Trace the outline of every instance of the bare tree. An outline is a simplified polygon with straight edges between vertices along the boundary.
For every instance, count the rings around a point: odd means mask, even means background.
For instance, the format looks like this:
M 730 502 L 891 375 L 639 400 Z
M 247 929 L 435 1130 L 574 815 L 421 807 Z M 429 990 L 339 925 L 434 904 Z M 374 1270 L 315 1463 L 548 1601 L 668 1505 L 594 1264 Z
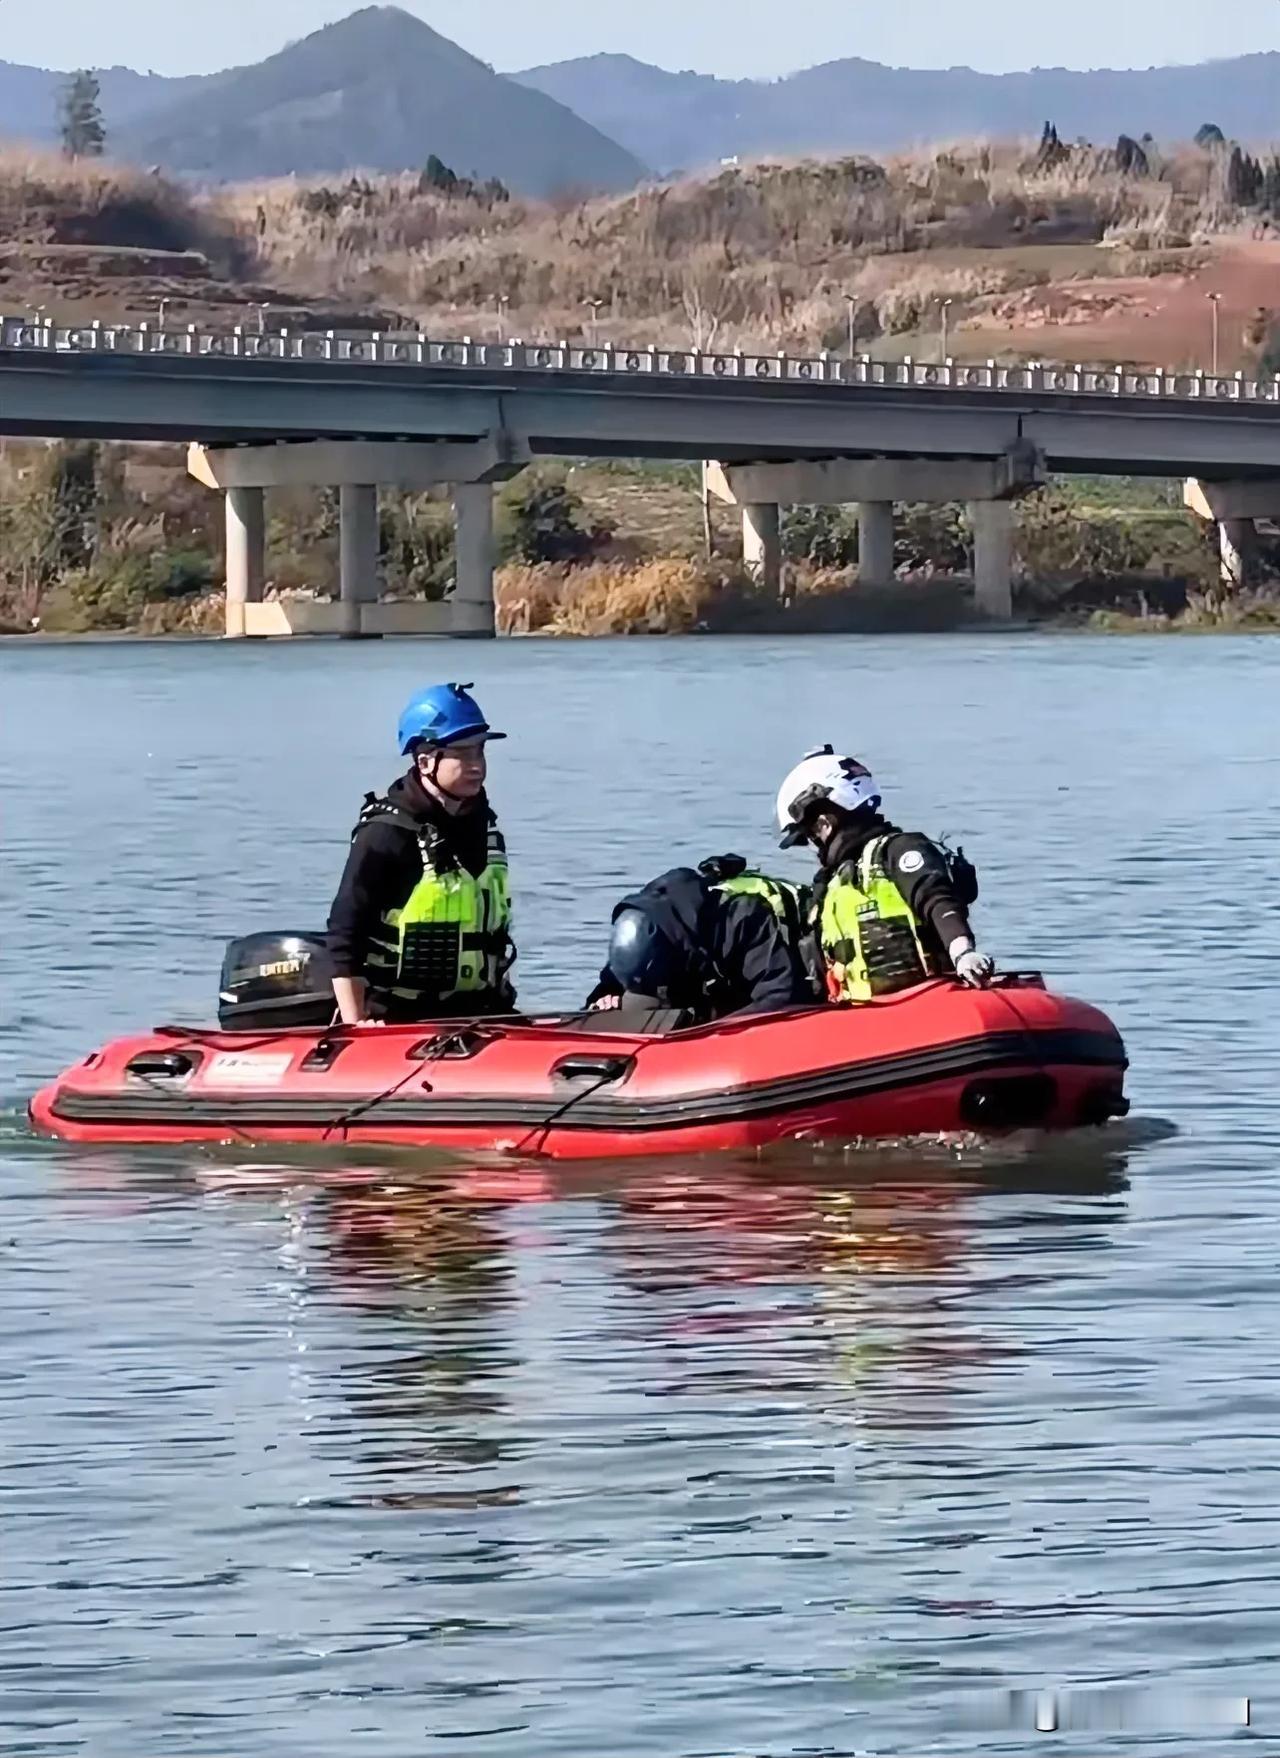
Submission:
M 735 282 L 718 266 L 701 262 L 686 266 L 680 278 L 680 300 L 686 321 L 690 346 L 699 351 L 712 351 L 722 325 L 732 320 L 741 308 L 740 290 Z

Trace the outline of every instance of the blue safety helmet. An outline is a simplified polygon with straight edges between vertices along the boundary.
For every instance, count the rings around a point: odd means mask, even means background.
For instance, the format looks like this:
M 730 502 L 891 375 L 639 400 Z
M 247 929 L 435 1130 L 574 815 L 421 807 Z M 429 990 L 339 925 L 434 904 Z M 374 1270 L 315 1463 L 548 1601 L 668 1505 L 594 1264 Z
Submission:
M 501 739 L 507 735 L 492 730 L 475 700 L 468 692 L 472 686 L 449 683 L 431 686 L 412 697 L 399 718 L 398 739 L 401 753 L 408 756 L 419 743 L 440 747 L 467 741 Z
M 618 909 L 613 921 L 608 954 L 608 968 L 625 992 L 648 997 L 671 1005 L 674 992 L 679 995 L 690 986 L 687 964 L 644 909 L 629 905 Z

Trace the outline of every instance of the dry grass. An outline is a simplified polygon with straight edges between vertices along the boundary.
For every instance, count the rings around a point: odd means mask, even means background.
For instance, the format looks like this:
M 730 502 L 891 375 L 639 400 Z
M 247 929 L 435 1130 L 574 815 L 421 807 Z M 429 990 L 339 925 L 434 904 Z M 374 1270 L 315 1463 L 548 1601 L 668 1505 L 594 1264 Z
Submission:
M 948 296 L 958 307 L 1045 281 L 1052 271 L 1001 262 L 1004 248 L 1125 246 L 1124 255 L 1177 251 L 1236 219 L 1225 200 L 1223 158 L 1191 149 L 1156 162 L 1149 177 L 1121 176 L 1107 153 L 1075 148 L 1063 165 L 1039 171 L 1029 144 L 976 145 L 876 162 L 861 158 L 757 165 L 616 197 L 557 205 L 448 199 L 413 177 L 358 179 L 329 186 L 288 182 L 246 187 L 220 198 L 224 215 L 254 241 L 263 271 L 306 292 L 388 301 L 427 327 L 494 337 L 503 329 L 532 340 L 597 334 L 620 343 L 637 337 L 703 348 L 758 344 L 809 350 L 843 346 L 847 333 L 846 290 L 858 294 L 857 333 L 865 339 L 914 327 L 927 305 Z M 989 257 L 938 273 L 921 253 L 961 249 Z
M 0 149 L 0 235 L 7 245 L 99 247 L 157 252 L 196 253 L 227 274 L 248 265 L 247 243 L 235 221 L 219 207 L 160 174 L 102 160 L 70 160 L 53 153 Z
M 1224 155 L 1189 148 L 1154 160 L 1147 176 L 1121 175 L 1110 152 L 1078 147 L 1052 169 L 1041 168 L 1032 143 L 977 143 L 876 161 L 856 156 L 790 163 L 762 163 L 610 198 L 546 203 L 443 194 L 416 175 L 273 181 L 195 194 L 152 172 L 46 155 L 0 154 L 0 235 L 21 247 L 45 247 L 38 273 L 53 283 L 62 271 L 48 249 L 68 245 L 197 252 L 234 278 L 253 275 L 293 301 L 337 301 L 442 333 L 551 339 L 598 334 L 602 340 L 723 348 L 843 349 L 848 339 L 847 292 L 855 294 L 855 337 L 864 345 L 930 328 L 942 298 L 951 300 L 956 328 L 997 301 L 1055 280 L 1176 265 L 1195 241 L 1239 224 L 1242 217 L 1227 200 Z
M 735 567 L 666 559 L 627 564 L 611 562 L 579 567 L 506 567 L 497 576 L 498 627 L 501 633 L 561 636 L 716 633 L 777 633 L 947 631 L 973 620 L 971 585 L 951 579 L 912 581 L 888 587 L 863 587 L 849 571 L 820 571 L 793 564 L 788 571 L 788 595 L 784 601 L 760 589 Z
M 495 589 L 499 632 L 509 634 L 544 633 L 565 636 L 690 633 L 704 622 L 712 602 L 730 581 L 723 571 L 681 559 L 662 559 L 629 565 L 606 561 L 572 569 L 553 565 L 507 567 L 498 572 Z

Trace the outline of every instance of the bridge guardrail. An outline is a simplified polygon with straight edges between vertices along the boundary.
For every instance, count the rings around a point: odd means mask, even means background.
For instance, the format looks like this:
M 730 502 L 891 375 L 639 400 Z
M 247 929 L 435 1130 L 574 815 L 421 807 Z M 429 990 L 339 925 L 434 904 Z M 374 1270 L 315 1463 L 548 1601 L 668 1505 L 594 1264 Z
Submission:
M 173 328 L 147 324 L 108 324 L 97 320 L 75 325 L 0 315 L 0 352 L 187 357 L 562 372 L 624 378 L 650 376 L 670 381 L 703 378 L 761 384 L 787 382 L 1135 398 L 1280 403 L 1280 379 L 1115 365 L 1077 365 L 1049 362 L 877 361 L 868 356 L 804 355 L 737 351 L 727 354 L 680 348 L 435 338 L 404 331 L 210 329 L 195 325 Z

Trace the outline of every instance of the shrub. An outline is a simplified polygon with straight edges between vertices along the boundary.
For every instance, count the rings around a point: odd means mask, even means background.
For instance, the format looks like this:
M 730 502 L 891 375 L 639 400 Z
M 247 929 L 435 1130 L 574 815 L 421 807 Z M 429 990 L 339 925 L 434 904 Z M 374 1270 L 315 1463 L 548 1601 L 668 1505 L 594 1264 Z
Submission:
M 965 573 L 969 570 L 971 539 L 967 516 L 959 503 L 918 503 L 900 507 L 895 524 L 894 547 L 895 569 L 914 574 Z
M 1280 374 L 1280 325 L 1273 319 L 1267 321 L 1261 347 L 1257 357 L 1257 371 L 1260 376 L 1264 376 Z
M 787 508 L 782 521 L 782 537 L 784 552 L 790 559 L 807 562 L 818 568 L 839 568 L 854 565 L 858 555 L 857 519 L 842 507 L 816 505 Z
M 1163 574 L 1195 582 L 1211 580 L 1216 566 L 1211 548 L 1189 514 L 1152 512 L 1126 512 L 1083 506 L 1062 489 L 1052 485 L 1018 503 L 1015 547 L 1025 574 L 1042 582 L 1081 582 Z
M 570 488 L 561 473 L 528 471 L 505 486 L 498 499 L 497 520 L 499 553 L 503 559 L 530 565 L 582 562 L 599 553 L 612 540 L 613 528 L 607 521 L 586 525 L 582 498 Z
M 1150 175 L 1150 164 L 1146 150 L 1139 142 L 1127 135 L 1120 134 L 1115 150 L 1116 167 L 1122 175 L 1128 177 L 1146 177 Z
M 453 580 L 456 570 L 454 521 L 450 504 L 423 494 L 383 495 L 380 502 L 380 543 L 385 587 L 393 593 L 432 600 L 443 598 Z
M 101 553 L 90 566 L 66 572 L 44 600 L 41 613 L 41 627 L 49 632 L 78 633 L 98 630 L 119 631 L 140 627 L 148 610 L 170 606 L 180 609 L 211 590 L 219 566 L 213 557 L 204 552 L 167 552 L 162 549 L 137 547 Z
M 98 502 L 98 447 L 92 442 L 68 441 L 45 447 L 18 448 L 4 455 L 0 469 L 0 618 L 9 628 L 28 628 L 40 611 L 41 598 L 65 570 L 86 567 L 96 547 L 100 509 Z

